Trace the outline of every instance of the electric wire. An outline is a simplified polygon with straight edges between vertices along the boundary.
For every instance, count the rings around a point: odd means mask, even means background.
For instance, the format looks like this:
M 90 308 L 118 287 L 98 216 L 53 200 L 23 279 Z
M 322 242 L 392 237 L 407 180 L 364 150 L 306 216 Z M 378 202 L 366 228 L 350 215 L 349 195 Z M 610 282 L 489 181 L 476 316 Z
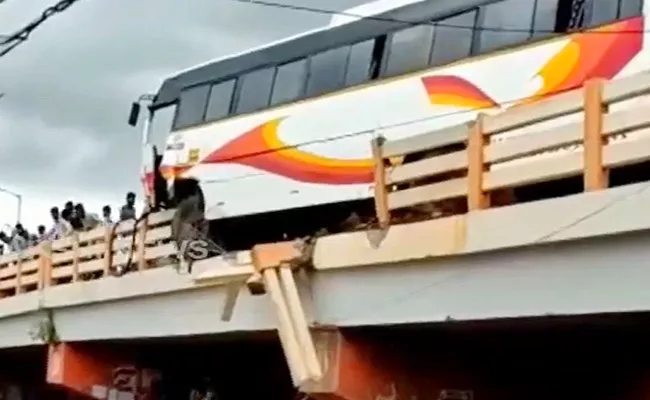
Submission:
M 79 0 L 60 0 L 58 3 L 45 9 L 40 16 L 19 30 L 11 34 L 0 37 L 0 57 L 4 56 L 29 39 L 31 33 L 47 20 L 54 15 L 66 11 L 71 6 Z M 1 3 L 5 0 L 0 0 Z

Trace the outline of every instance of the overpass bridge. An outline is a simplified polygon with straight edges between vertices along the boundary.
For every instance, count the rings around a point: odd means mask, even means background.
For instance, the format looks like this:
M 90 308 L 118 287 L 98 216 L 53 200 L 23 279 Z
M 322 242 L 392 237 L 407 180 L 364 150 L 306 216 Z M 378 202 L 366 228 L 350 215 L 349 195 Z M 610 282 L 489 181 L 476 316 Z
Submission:
M 395 227 L 377 250 L 370 247 L 365 233 L 348 233 L 320 239 L 314 253 L 314 269 L 297 280 L 307 314 L 314 325 L 335 326 L 385 325 L 444 321 L 642 311 L 650 310 L 650 296 L 646 284 L 650 278 L 650 213 L 646 212 L 650 199 L 650 191 L 644 183 L 603 191 L 485 211 L 465 218 L 467 235 L 459 240 L 457 217 Z M 243 286 L 231 320 L 223 322 L 221 315 L 227 299 L 228 287 L 218 282 L 196 283 L 201 276 L 224 268 L 251 268 L 247 263 L 233 267 L 229 262 L 212 260 L 198 264 L 193 275 L 183 274 L 170 267 L 149 269 L 120 276 L 53 286 L 0 300 L 0 348 L 43 344 L 31 334 L 45 316 L 45 310 L 51 310 L 60 341 L 76 341 L 163 337 L 234 332 L 274 331 L 277 327 L 272 305 L 265 296 L 252 296 Z M 413 253 L 399 254 L 407 244 Z M 509 229 L 500 232 L 506 219 Z M 455 240 L 464 241 L 463 249 Z M 340 255 L 347 257 L 344 264 Z
M 614 82 L 592 82 L 585 88 L 497 115 L 482 115 L 470 126 L 460 126 L 394 142 L 372 141 L 377 163 L 375 194 L 378 224 L 367 230 L 320 237 L 308 244 L 300 241 L 259 245 L 226 258 L 220 256 L 195 262 L 192 273 L 183 273 L 176 266 L 176 247 L 170 240 L 171 210 L 151 215 L 140 224 L 126 223 L 114 230 L 99 228 L 0 259 L 0 349 L 34 346 L 49 347 L 48 381 L 87 394 L 92 382 L 64 373 L 66 361 L 91 368 L 88 359 L 75 355 L 74 342 L 270 332 L 277 332 L 294 386 L 319 398 L 353 400 L 380 395 L 365 385 L 376 378 L 404 374 L 388 365 L 368 365 L 361 361 L 369 350 L 346 339 L 340 328 L 537 317 L 642 312 L 650 310 L 650 295 L 645 287 L 650 275 L 650 212 L 650 174 L 614 188 L 614 174 L 624 168 L 642 166 L 650 160 L 650 121 L 643 107 L 650 89 L 650 73 Z M 526 202 L 512 189 L 542 182 L 555 182 L 577 176 L 586 189 L 578 193 Z M 405 221 L 403 210 L 420 212 L 425 204 L 429 218 Z M 136 270 L 118 277 L 109 274 L 116 265 L 132 264 Z M 416 152 L 425 156 L 411 163 L 394 163 L 395 158 Z M 354 379 L 347 378 L 352 364 L 358 369 Z M 498 136 L 515 132 L 512 139 L 500 140 Z M 442 179 L 423 180 L 435 175 Z

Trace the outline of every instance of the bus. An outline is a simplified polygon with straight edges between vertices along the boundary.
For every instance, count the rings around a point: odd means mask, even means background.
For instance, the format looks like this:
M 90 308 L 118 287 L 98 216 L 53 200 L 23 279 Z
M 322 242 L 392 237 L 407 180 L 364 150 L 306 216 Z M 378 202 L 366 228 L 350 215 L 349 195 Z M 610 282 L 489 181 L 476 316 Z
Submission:
M 373 166 L 370 142 L 377 134 L 394 140 L 473 120 L 478 112 L 497 112 L 578 87 L 591 78 L 613 79 L 645 71 L 650 62 L 644 25 L 644 0 L 380 0 L 334 15 L 328 26 L 184 70 L 164 80 L 147 107 L 148 113 L 143 130 L 145 190 L 150 199 L 167 197 L 177 204 L 193 189 L 204 198 L 204 214 L 227 248 L 246 248 L 256 242 L 281 240 L 311 234 L 322 229 L 335 233 L 351 214 L 362 219 L 373 214 Z M 136 125 L 139 105 L 134 103 L 129 123 Z

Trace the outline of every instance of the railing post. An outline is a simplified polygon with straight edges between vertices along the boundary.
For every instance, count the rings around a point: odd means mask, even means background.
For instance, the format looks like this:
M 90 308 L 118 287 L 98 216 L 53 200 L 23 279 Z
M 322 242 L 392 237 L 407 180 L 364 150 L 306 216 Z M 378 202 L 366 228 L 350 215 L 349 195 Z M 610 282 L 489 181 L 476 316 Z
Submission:
M 15 294 L 17 295 L 22 293 L 22 273 L 23 265 L 24 251 L 20 251 L 17 255 L 15 285 L 16 285 L 15 290 Z
M 145 216 L 140 223 L 143 224 L 139 227 L 133 227 L 138 230 L 133 232 L 136 234 L 137 232 L 137 250 L 138 270 L 141 271 L 145 270 L 147 267 L 147 261 L 145 256 L 146 248 L 146 236 L 148 228 L 148 221 L 149 217 Z
M 477 117 L 475 122 L 469 132 L 467 149 L 468 161 L 468 170 L 467 174 L 468 190 L 467 200 L 468 204 L 468 211 L 484 209 L 490 207 L 489 194 L 485 193 L 483 185 L 484 183 L 484 172 L 487 168 L 484 164 L 484 148 L 488 141 L 483 129 L 483 120 L 485 116 L 481 113 Z
M 108 276 L 111 270 L 113 258 L 113 242 L 114 244 L 113 226 L 108 225 L 105 229 L 105 234 L 104 241 L 105 247 L 103 259 L 104 266 L 103 267 L 103 275 L 104 277 Z
M 607 139 L 603 137 L 603 115 L 605 111 L 605 106 L 603 103 L 603 80 L 599 79 L 594 79 L 586 82 L 583 93 L 584 95 L 584 107 L 583 134 L 584 150 L 583 179 L 585 191 L 594 191 L 604 189 L 609 186 L 608 171 L 603 165 L 603 148 L 607 143 Z
M 72 267 L 72 283 L 78 282 L 79 278 L 79 261 L 80 255 L 79 246 L 80 248 L 79 241 L 79 236 L 78 232 L 73 232 L 71 237 L 72 243 L 73 260 Z
M 383 144 L 386 138 L 378 137 L 373 139 L 371 143 L 374 166 L 374 195 L 376 212 L 380 228 L 387 228 L 390 223 L 390 214 L 388 206 L 388 195 L 386 185 L 386 172 L 383 154 Z
M 40 244 L 39 265 L 39 280 L 38 282 L 39 290 L 42 290 L 47 287 L 51 286 L 52 274 L 52 243 L 49 241 L 45 241 Z

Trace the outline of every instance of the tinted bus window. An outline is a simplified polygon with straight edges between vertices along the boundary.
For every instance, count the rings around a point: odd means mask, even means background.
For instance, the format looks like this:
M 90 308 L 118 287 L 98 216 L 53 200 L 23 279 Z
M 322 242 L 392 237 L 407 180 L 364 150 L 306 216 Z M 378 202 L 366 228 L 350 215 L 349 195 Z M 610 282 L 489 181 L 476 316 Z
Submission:
M 279 66 L 277 69 L 275 81 L 273 87 L 273 91 L 270 104 L 275 105 L 295 100 L 302 96 L 304 90 L 306 74 L 306 60 L 302 59 L 297 61 Z
M 619 18 L 623 19 L 642 15 L 643 0 L 621 0 L 619 12 Z
M 537 1 L 534 16 L 532 31 L 532 38 L 540 38 L 552 35 L 554 32 L 556 25 L 556 20 L 559 0 L 546 0 L 542 1 Z
M 483 53 L 500 48 L 526 41 L 531 36 L 533 12 L 535 2 L 530 0 L 505 0 L 500 2 L 489 4 L 480 8 L 480 30 L 478 42 L 478 52 Z
M 213 120 L 222 118 L 228 116 L 231 108 L 233 95 L 235 84 L 235 80 L 233 79 L 228 81 L 219 83 L 212 85 L 209 96 L 205 119 L 208 120 Z
M 310 62 L 309 78 L 307 83 L 306 96 L 312 96 L 338 89 L 342 87 L 344 82 L 346 65 L 349 51 L 349 46 L 345 47 L 329 50 L 311 57 Z
M 275 68 L 261 69 L 263 70 L 254 71 L 240 77 L 240 87 L 235 110 L 237 114 L 256 111 L 264 108 L 268 106 L 269 102 L 272 85 L 275 72 Z
M 346 87 L 366 82 L 370 79 L 370 72 L 375 39 L 369 40 L 355 44 L 350 47 L 350 51 L 345 80 Z
M 186 89 L 181 92 L 179 100 L 179 105 L 178 110 L 174 124 L 174 128 L 178 129 L 202 122 L 204 115 L 210 87 L 207 84 Z
M 431 64 L 436 65 L 444 64 L 464 58 L 470 55 L 472 47 L 474 28 L 477 12 L 474 10 L 459 15 L 453 16 L 437 22 L 435 26 L 435 33 Z
M 593 0 L 585 3 L 591 5 L 591 9 L 587 11 L 589 25 L 593 26 L 603 24 L 614 20 L 617 18 L 618 8 L 618 0 Z
M 150 131 L 149 142 L 155 146 L 158 154 L 162 154 L 166 147 L 166 143 L 173 125 L 174 118 L 176 113 L 177 106 L 173 104 L 157 110 L 154 113 L 154 117 L 151 124 Z
M 433 41 L 434 27 L 431 25 L 420 25 L 395 32 L 392 36 L 389 52 L 388 59 L 385 70 L 385 75 L 394 75 L 413 71 L 424 67 L 428 65 Z

